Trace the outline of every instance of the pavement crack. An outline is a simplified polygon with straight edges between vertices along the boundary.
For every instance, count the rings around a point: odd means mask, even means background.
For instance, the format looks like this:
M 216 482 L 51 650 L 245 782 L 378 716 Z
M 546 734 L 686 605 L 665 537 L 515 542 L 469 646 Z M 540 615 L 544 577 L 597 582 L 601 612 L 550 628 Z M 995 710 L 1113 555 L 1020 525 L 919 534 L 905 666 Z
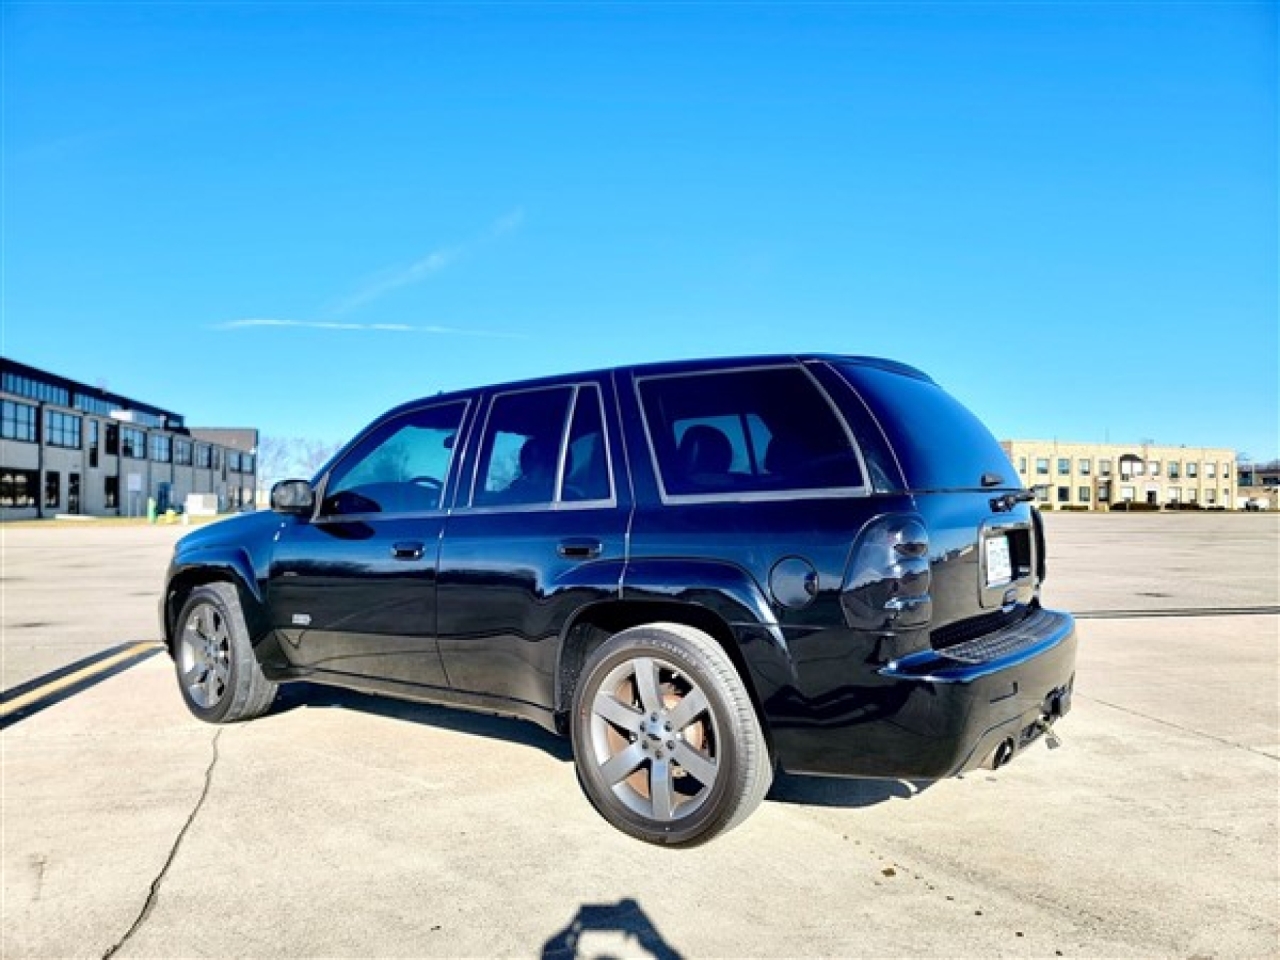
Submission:
M 1073 695 L 1078 699 L 1091 701 L 1118 711 L 1169 727 L 1185 733 L 1211 740 L 1215 742 L 1274 760 L 1280 760 L 1275 754 L 1228 739 L 1154 716 L 1149 714 L 1077 692 Z
M 148 919 L 158 899 L 159 890 L 176 858 L 186 836 L 206 801 L 210 788 L 214 770 L 219 758 L 218 743 L 223 731 L 219 729 L 215 734 L 211 742 L 212 756 L 205 772 L 203 788 L 194 806 L 176 837 L 161 869 L 150 885 L 147 897 L 139 914 L 124 935 L 102 955 L 102 960 L 109 960 L 126 944 Z

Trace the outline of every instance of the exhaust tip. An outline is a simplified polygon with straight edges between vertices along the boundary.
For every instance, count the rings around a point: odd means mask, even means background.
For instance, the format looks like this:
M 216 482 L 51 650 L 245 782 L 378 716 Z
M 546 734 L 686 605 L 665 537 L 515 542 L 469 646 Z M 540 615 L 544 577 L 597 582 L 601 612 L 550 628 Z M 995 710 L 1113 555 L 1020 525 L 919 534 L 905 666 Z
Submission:
M 1006 765 L 1013 757 L 1016 750 L 1016 746 L 1012 738 L 1008 738 L 1000 743 L 993 752 L 989 758 L 986 765 L 990 770 L 995 771 Z

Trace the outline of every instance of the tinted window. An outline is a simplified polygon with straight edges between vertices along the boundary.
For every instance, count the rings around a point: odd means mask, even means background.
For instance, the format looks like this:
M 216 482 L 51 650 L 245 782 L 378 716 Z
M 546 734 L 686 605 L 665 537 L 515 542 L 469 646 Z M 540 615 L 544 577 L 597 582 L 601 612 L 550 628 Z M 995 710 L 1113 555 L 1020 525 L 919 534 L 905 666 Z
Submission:
M 363 439 L 334 469 L 327 484 L 321 512 L 328 515 L 421 512 L 439 509 L 442 492 L 454 450 L 456 434 L 465 410 L 465 403 L 458 402 L 405 413 L 381 425 Z
M 756 370 L 640 379 L 639 391 L 664 490 L 668 495 L 745 494 L 766 492 L 858 488 L 864 485 L 862 469 L 846 428 L 816 383 L 799 367 L 781 367 Z
M 554 500 L 561 448 L 574 389 L 567 386 L 514 392 L 495 397 L 486 423 L 472 503 L 479 506 L 548 503 Z
M 1002 448 L 976 416 L 932 381 L 860 364 L 846 364 L 838 367 L 847 380 L 855 387 L 882 426 L 900 462 L 909 486 L 916 490 L 981 489 L 984 474 L 997 474 L 1006 486 L 1020 486 L 1018 477 Z M 1037 474 L 1048 474 L 1048 459 L 1040 458 L 1036 463 Z
M 563 477 L 562 500 L 571 502 L 610 500 L 612 491 L 604 431 L 600 393 L 595 386 L 586 386 L 578 389 L 569 436 Z

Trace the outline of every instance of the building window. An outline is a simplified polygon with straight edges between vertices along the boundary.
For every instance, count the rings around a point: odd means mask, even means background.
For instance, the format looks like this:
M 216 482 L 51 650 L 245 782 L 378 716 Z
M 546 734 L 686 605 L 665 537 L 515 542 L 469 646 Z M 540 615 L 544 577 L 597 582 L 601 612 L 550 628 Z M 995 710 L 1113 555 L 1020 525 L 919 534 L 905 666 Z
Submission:
M 1111 492 L 1110 483 L 1104 482 L 1099 484 L 1098 491 L 1098 500 L 1102 503 L 1109 503 L 1111 496 Z
M 229 471 L 236 472 L 240 472 L 240 454 L 235 451 L 228 451 L 226 455 L 227 467 Z
M 195 467 L 203 469 L 209 469 L 211 465 L 211 451 L 210 447 L 204 444 L 196 444 L 195 449 Z
M 1019 457 L 1019 473 L 1025 476 L 1027 472 L 1028 462 L 1026 457 Z
M 75 408 L 84 412 L 108 417 L 116 407 L 116 405 L 104 399 L 93 397 L 80 393 L 75 393 L 72 404 Z
M 1099 459 L 1099 474 L 1105 477 L 1110 476 L 1112 472 L 1112 461 L 1109 459 Z
M 1152 477 L 1156 477 L 1160 476 L 1161 465 L 1160 461 L 1150 461 L 1148 465 L 1149 472 Z
M 1188 478 L 1196 478 L 1198 475 L 1198 464 L 1194 462 L 1188 462 L 1186 465 L 1186 474 Z
M 46 412 L 46 433 L 45 440 L 48 445 L 74 449 L 81 449 L 81 440 L 82 418 L 76 415 L 50 410 Z
M 221 448 L 214 447 L 211 451 L 211 457 L 212 469 L 216 470 L 220 470 L 222 466 L 222 453 Z
M 36 442 L 36 407 L 27 404 L 5 400 L 0 411 L 0 438 L 32 442 Z
M 1070 473 L 1070 458 L 1059 458 L 1057 462 L 1057 471 L 1059 476 L 1068 476 Z
M 1173 486 L 1168 488 L 1167 492 L 1168 502 L 1172 504 L 1176 504 L 1181 502 L 1181 487 Z
M 38 476 L 35 470 L 2 469 L 0 473 L 0 507 L 24 508 L 36 506 L 36 492 L 38 485 Z
M 45 475 L 44 500 L 44 506 L 47 508 L 58 508 L 60 504 L 60 473 L 56 471 L 48 471 Z
M 1078 472 L 1083 476 L 1088 476 L 1091 474 L 1092 462 L 1089 458 L 1081 458 L 1078 462 Z
M 254 473 L 254 456 L 250 454 L 241 454 L 241 470 L 245 473 Z
M 174 463 L 180 465 L 190 466 L 193 462 L 193 450 L 191 441 L 180 439 L 175 439 L 173 446 Z
M 108 476 L 104 478 L 104 506 L 108 509 L 114 509 L 118 507 L 119 481 L 119 477 L 115 476 Z
M 121 451 L 124 457 L 135 459 L 145 459 L 146 454 L 145 433 L 140 429 L 129 427 L 121 427 L 119 431 Z M 108 447 L 110 448 L 110 433 Z
M 1212 488 L 1205 489 L 1205 502 L 1211 505 L 1216 503 L 1216 491 Z
M 1121 486 L 1120 491 L 1120 498 L 1122 502 L 1131 502 L 1135 499 L 1136 493 L 1135 487 L 1131 486 Z
M 1216 463 L 1211 462 L 1205 464 L 1206 476 L 1208 478 L 1216 478 L 1217 472 L 1216 467 L 1217 467 Z
M 1070 491 L 1069 487 L 1064 486 L 1060 486 L 1056 488 L 1057 503 L 1068 503 L 1070 500 Z
M 1091 502 L 1091 489 L 1087 486 L 1082 486 L 1078 488 L 1078 501 L 1082 503 L 1087 503 Z
M 1038 502 L 1047 502 L 1049 499 L 1049 487 L 1046 485 L 1037 485 L 1034 489 L 1035 494 Z
M 153 434 L 150 438 L 150 457 L 153 461 L 160 462 L 169 462 L 171 458 L 171 438 L 163 434 Z
M 37 400 L 41 400 L 63 406 L 70 406 L 70 398 L 69 391 L 64 388 L 42 381 L 8 372 L 3 375 L 2 387 L 4 391 Z
M 1049 462 L 1048 458 L 1036 458 L 1036 471 L 1037 475 L 1043 475 L 1047 476 L 1049 473 Z
M 1181 474 L 1181 466 L 1180 461 L 1169 461 L 1167 467 L 1167 475 L 1169 479 L 1179 479 Z
M 89 464 L 90 468 L 97 468 L 99 464 L 100 425 L 97 420 L 89 419 Z

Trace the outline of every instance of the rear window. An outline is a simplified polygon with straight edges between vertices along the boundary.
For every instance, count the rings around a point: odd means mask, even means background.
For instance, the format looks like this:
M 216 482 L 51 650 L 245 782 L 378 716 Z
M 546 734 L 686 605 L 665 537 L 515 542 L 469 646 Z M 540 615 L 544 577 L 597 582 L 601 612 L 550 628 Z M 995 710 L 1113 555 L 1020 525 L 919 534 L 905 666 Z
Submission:
M 881 425 L 898 458 L 908 484 L 913 490 L 982 489 L 985 474 L 998 475 L 1003 486 L 1017 486 L 1017 476 L 1001 446 L 977 417 L 932 381 L 860 364 L 840 364 L 836 368 L 859 393 Z
M 665 494 L 672 496 L 745 496 L 798 491 L 861 488 L 864 484 L 862 466 L 845 425 L 813 379 L 798 366 L 645 378 L 637 382 L 651 443 Z

